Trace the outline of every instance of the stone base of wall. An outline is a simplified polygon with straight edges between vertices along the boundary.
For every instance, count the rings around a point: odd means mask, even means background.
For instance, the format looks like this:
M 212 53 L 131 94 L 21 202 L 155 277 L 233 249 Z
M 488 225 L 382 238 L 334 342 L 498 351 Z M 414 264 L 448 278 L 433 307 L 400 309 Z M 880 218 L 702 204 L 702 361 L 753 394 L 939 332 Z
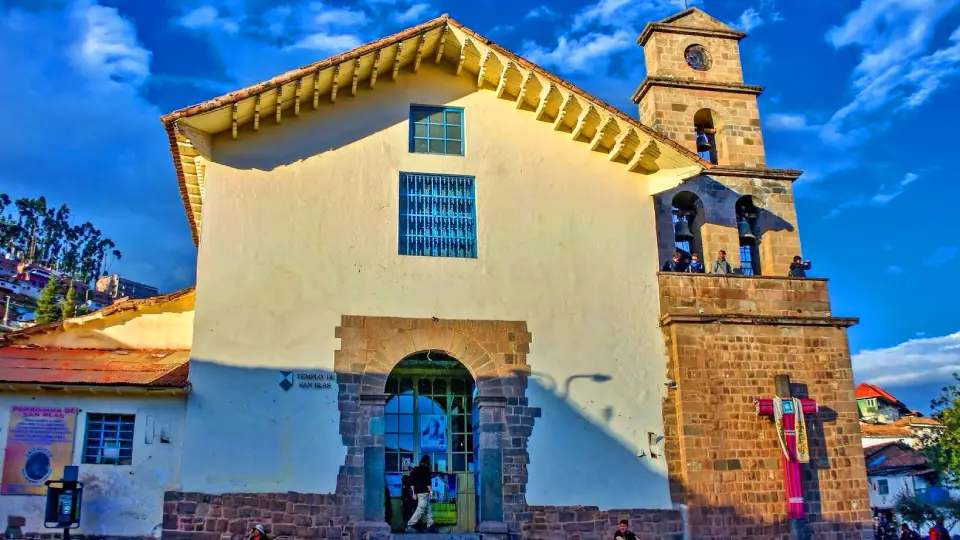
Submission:
M 196 493 L 166 492 L 164 498 L 163 527 L 163 540 L 240 540 L 246 537 L 255 525 L 262 524 L 270 538 L 327 539 L 351 538 L 352 526 L 348 519 L 337 515 L 335 494 L 272 493 L 211 495 Z
M 263 524 L 268 535 L 278 540 L 295 539 L 352 539 L 354 523 L 346 517 L 337 516 L 335 496 L 324 494 L 281 493 L 212 495 L 195 493 L 166 492 L 165 496 L 162 540 L 243 540 L 257 523 Z M 527 540 L 598 540 L 612 537 L 621 519 L 627 519 L 640 540 L 683 540 L 683 525 L 680 512 L 672 510 L 646 510 L 634 509 L 601 511 L 595 506 L 529 506 L 523 516 L 518 536 L 512 533 L 509 537 Z
M 564 538 L 571 540 L 596 540 L 612 538 L 621 519 L 628 519 L 631 529 L 640 540 L 683 540 L 683 525 L 681 512 L 673 510 L 644 510 L 640 509 L 600 511 L 598 507 L 580 506 L 529 506 L 528 511 L 530 520 L 520 523 L 521 537 L 525 540 L 551 540 Z

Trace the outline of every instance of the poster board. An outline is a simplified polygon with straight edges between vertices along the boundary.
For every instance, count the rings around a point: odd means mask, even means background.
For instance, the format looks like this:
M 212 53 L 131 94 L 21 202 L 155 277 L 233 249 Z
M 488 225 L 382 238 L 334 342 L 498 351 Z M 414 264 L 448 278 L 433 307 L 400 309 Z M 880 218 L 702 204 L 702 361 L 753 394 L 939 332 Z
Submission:
M 13 406 L 10 413 L 0 491 L 1 495 L 45 495 L 46 491 L 45 483 L 54 471 L 62 470 L 65 465 L 71 465 L 76 424 L 77 409 L 73 407 L 55 407 Z

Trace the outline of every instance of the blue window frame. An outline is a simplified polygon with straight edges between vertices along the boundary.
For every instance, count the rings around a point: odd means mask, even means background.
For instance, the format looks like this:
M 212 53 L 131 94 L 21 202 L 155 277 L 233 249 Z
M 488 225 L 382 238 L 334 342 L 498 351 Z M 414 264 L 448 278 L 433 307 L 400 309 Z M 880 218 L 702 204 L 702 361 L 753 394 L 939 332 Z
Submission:
M 417 173 L 400 173 L 399 255 L 464 258 L 477 258 L 477 246 L 474 177 Z
M 742 242 L 739 249 L 740 256 L 741 270 L 742 275 L 755 275 L 754 263 L 753 258 L 754 260 L 753 244 Z
M 415 153 L 443 154 L 448 155 L 464 155 L 463 109 L 450 107 L 411 106 L 410 121 L 410 152 Z
M 90 464 L 131 465 L 133 448 L 134 435 L 135 415 L 109 414 L 103 414 L 87 413 L 86 434 L 82 463 Z

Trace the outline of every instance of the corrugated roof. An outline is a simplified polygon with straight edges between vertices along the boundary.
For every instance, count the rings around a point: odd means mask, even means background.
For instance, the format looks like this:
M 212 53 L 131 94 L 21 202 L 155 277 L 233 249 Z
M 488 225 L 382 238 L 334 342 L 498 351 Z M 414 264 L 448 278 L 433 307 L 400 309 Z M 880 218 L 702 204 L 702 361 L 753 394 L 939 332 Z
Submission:
M 186 388 L 188 381 L 190 351 L 138 350 L 103 350 L 24 347 L 1 347 L 0 352 L 0 383 L 17 384 L 44 384 L 94 386 L 135 386 L 153 388 Z

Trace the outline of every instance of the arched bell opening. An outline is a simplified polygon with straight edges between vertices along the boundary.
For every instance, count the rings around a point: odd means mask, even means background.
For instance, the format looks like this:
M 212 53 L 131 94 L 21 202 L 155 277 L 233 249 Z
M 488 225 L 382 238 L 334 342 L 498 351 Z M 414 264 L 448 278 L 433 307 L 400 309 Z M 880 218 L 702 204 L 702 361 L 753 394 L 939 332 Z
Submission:
M 719 150 L 717 144 L 717 123 L 715 113 L 709 109 L 701 109 L 694 114 L 694 129 L 696 141 L 696 149 L 699 156 L 703 159 L 713 164 L 718 164 Z
M 455 358 L 439 351 L 424 351 L 407 356 L 391 370 L 386 385 L 387 400 L 384 409 L 385 474 L 387 497 L 386 519 L 394 531 L 402 531 L 416 507 L 416 501 L 410 496 L 409 473 L 425 455 L 429 458 L 432 476 L 431 487 L 434 493 L 431 503 L 435 527 L 442 532 L 474 532 L 476 525 L 476 473 L 479 468 L 476 449 L 478 416 L 475 400 L 477 394 L 476 383 L 467 368 Z
M 685 260 L 689 260 L 692 253 L 698 253 L 702 259 L 703 254 L 702 249 L 701 227 L 704 221 L 703 207 L 700 198 L 694 193 L 687 191 L 681 191 L 674 196 L 672 203 L 672 219 L 674 230 L 674 238 L 676 251 L 680 252 Z
M 759 211 L 750 195 L 746 195 L 739 198 L 735 205 L 737 227 L 739 242 L 739 249 L 740 273 L 744 275 L 761 275 L 759 251 L 759 237 L 757 225 Z

